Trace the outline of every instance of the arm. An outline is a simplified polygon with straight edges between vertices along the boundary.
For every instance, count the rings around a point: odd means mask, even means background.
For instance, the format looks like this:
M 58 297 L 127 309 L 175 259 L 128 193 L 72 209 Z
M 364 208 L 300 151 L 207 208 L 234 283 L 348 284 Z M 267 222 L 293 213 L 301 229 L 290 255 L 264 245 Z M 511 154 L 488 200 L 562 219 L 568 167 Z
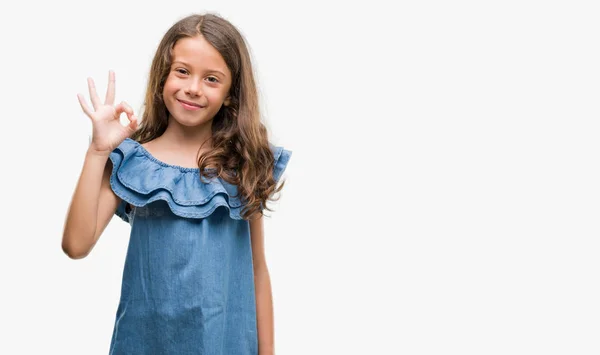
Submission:
M 88 148 L 81 174 L 71 201 L 64 226 L 62 242 L 62 249 L 70 258 L 75 259 L 83 258 L 89 254 L 112 217 L 120 201 L 111 189 L 109 180 L 112 166 L 106 154 L 99 154 Z
M 109 70 L 109 82 L 105 102 L 101 102 L 96 90 L 94 81 L 88 77 L 88 85 L 93 108 L 93 112 L 88 106 L 81 94 L 77 95 L 81 108 L 92 121 L 93 137 L 87 152 L 83 168 L 68 210 L 63 232 L 62 249 L 70 258 L 79 259 L 87 256 L 94 246 L 115 212 L 120 200 L 113 192 L 110 186 L 110 177 L 112 169 L 112 164 L 109 158 L 111 152 L 127 137 L 134 133 L 137 128 L 137 120 L 130 106 L 123 101 L 114 108 L 115 88 L 115 73 Z M 125 127 L 120 124 L 119 117 L 121 113 L 126 113 L 130 123 Z
M 263 218 L 261 216 L 250 221 L 250 230 L 251 234 L 255 285 L 257 313 L 258 341 L 259 355 L 274 355 L 274 323 L 272 293 L 269 273 L 265 259 L 264 246 Z

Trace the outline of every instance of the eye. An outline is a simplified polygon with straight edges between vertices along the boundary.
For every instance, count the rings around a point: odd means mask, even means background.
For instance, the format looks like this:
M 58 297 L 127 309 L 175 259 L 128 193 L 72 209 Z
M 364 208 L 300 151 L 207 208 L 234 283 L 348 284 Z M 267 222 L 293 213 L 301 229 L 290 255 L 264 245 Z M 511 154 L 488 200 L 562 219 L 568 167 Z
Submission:
M 180 68 L 176 69 L 175 71 L 181 74 L 186 74 L 188 73 L 186 69 Z
M 215 77 L 211 77 L 213 76 L 206 78 L 208 79 L 213 79 L 215 80 L 210 82 L 217 83 L 220 81 Z

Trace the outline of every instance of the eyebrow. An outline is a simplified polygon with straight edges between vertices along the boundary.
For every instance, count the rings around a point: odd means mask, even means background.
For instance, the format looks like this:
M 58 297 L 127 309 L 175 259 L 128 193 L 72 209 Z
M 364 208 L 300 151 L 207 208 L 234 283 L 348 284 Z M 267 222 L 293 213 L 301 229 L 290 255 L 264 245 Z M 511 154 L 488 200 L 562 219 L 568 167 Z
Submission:
M 218 70 L 214 69 L 210 69 L 207 71 L 211 72 L 215 72 L 220 74 L 225 77 L 227 76 L 222 72 Z M 177 61 L 173 61 L 173 64 L 178 63 L 180 63 L 187 66 L 191 66 L 190 64 L 180 60 L 175 60 Z

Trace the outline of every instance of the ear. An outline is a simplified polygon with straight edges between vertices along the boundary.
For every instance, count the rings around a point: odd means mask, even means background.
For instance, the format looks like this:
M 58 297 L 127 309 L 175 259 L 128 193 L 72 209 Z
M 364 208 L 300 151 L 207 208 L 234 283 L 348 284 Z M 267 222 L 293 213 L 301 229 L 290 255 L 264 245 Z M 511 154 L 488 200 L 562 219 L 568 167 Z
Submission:
M 229 95 L 224 101 L 224 106 L 229 106 L 231 102 L 231 98 Z

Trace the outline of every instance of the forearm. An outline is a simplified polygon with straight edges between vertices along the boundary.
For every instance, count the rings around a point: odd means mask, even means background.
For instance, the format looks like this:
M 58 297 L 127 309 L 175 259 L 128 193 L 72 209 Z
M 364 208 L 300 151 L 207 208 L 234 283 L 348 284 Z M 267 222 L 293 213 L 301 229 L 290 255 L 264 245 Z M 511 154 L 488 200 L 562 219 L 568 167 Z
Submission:
M 86 254 L 90 247 L 92 246 L 97 224 L 98 205 L 103 173 L 108 157 L 96 154 L 89 150 L 87 151 L 84 163 L 67 215 L 64 227 L 62 245 L 63 250 L 71 256 L 78 257 Z
M 274 355 L 274 320 L 273 309 L 272 292 L 269 273 L 266 265 L 255 268 L 255 284 L 257 315 L 258 337 L 258 343 L 259 355 Z

